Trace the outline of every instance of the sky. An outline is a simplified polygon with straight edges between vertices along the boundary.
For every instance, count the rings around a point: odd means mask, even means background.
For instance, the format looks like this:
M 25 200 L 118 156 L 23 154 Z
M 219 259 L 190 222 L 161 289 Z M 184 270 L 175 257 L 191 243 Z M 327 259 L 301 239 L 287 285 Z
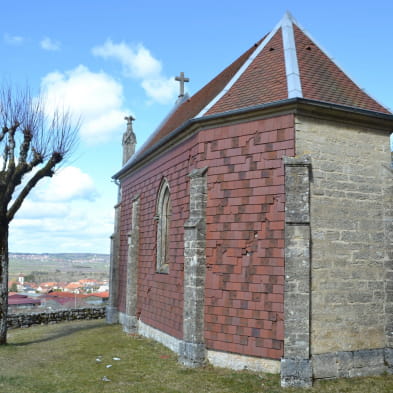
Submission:
M 44 92 L 49 107 L 59 102 L 82 120 L 79 145 L 71 158 L 65 162 L 53 178 L 42 180 L 30 194 L 10 225 L 10 252 L 57 253 L 76 252 L 109 253 L 118 188 L 110 178 L 121 168 L 122 152 L 121 145 L 122 135 L 126 128 L 125 116 L 132 115 L 135 119 L 133 126 L 139 148 L 172 108 L 179 93 L 179 85 L 173 78 L 183 72 L 190 80 L 185 89 L 191 95 L 195 93 L 274 27 L 288 10 L 298 22 L 356 83 L 387 108 L 393 111 L 393 2 L 389 0 L 375 0 L 371 2 L 332 0 L 326 2 L 299 0 L 295 1 L 233 0 L 220 1 L 100 0 L 19 0 L 14 2 L 0 0 L 0 79 L 18 87 L 28 85 L 34 94 Z

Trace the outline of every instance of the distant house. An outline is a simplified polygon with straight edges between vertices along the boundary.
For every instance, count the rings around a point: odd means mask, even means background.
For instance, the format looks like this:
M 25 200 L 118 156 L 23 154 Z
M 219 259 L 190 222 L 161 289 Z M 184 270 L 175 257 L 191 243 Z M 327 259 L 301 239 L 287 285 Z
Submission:
M 35 308 L 41 305 L 41 300 L 36 298 L 36 299 L 31 298 L 26 295 L 17 294 L 13 294 L 8 296 L 8 309 L 10 313 L 19 312 L 17 311 L 23 310 L 21 311 L 26 311 L 26 309 L 30 309 Z
M 47 310 L 57 310 L 67 308 L 72 308 L 74 307 L 70 304 L 73 304 L 72 300 L 68 298 L 56 298 L 46 297 L 46 296 L 42 298 L 41 303 L 43 308 Z
M 109 291 L 109 283 L 104 283 L 100 285 L 97 291 L 98 292 L 105 292 Z
M 79 282 L 71 282 L 64 287 L 64 291 L 67 292 L 74 293 L 78 294 L 82 292 L 82 289 L 83 285 Z
M 58 287 L 58 283 L 56 282 L 43 282 L 45 283 L 41 283 L 37 288 L 37 291 L 41 293 L 47 293 L 54 290 L 59 289 Z
M 95 305 L 99 306 L 102 305 L 106 305 L 108 301 L 109 297 L 109 291 L 104 291 L 106 292 L 100 292 L 94 293 L 87 295 L 86 296 L 84 300 L 89 305 Z
M 34 283 L 26 282 L 25 281 L 23 285 L 21 288 L 20 292 L 31 294 L 37 293 L 37 291 L 38 285 Z
M 80 294 L 76 293 L 64 292 L 51 292 L 42 297 L 41 300 L 42 306 L 47 309 L 54 309 L 52 310 L 67 308 L 76 308 L 85 307 L 87 304 L 85 300 L 85 295 Z

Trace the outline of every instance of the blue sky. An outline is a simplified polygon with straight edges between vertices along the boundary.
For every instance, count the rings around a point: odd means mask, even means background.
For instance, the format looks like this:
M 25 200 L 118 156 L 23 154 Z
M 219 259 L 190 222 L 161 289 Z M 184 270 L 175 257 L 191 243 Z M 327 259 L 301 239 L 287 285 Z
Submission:
M 44 89 L 50 103 L 62 102 L 83 119 L 78 150 L 53 178 L 38 185 L 11 224 L 10 247 L 11 252 L 96 252 L 109 253 L 109 237 L 113 230 L 113 207 L 116 202 L 117 187 L 111 182 L 111 176 L 121 167 L 121 138 L 126 126 L 123 116 L 131 114 L 135 117 L 134 130 L 140 147 L 172 107 L 178 95 L 178 85 L 173 80 L 182 70 L 190 80 L 185 89 L 192 95 L 276 25 L 287 10 L 359 85 L 386 107 L 393 109 L 393 22 L 393 3 L 389 0 L 368 2 L 332 0 L 328 2 L 298 0 L 269 2 L 261 0 L 225 1 L 170 1 L 80 0 L 55 1 L 44 0 L 12 2 L 1 0 L 0 51 L 0 74 L 3 79 L 22 86 L 28 83 L 34 93 Z

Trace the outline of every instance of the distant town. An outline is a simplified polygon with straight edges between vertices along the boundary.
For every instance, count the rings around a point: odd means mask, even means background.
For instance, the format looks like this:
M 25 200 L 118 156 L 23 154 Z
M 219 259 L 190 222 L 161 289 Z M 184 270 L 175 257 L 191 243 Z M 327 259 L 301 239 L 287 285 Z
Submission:
M 109 254 L 77 254 L 73 253 L 51 254 L 10 253 L 10 276 L 8 284 L 9 294 L 8 304 L 10 313 L 48 311 L 69 308 L 78 308 L 105 305 L 109 297 L 108 275 L 109 271 Z

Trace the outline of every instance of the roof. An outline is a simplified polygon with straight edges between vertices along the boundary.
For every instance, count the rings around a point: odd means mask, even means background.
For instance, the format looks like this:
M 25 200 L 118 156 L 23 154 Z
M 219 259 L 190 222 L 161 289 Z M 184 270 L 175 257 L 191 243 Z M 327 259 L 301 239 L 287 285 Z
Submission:
M 33 299 L 23 295 L 13 295 L 8 297 L 8 304 L 9 306 L 18 305 L 39 305 L 41 302 L 41 300 L 37 299 Z
M 64 287 L 67 289 L 77 289 L 82 287 L 84 285 L 79 282 L 72 282 L 68 284 Z
M 58 283 L 56 282 L 44 282 L 39 285 L 42 287 L 53 287 L 58 285 Z
M 8 297 L 8 299 L 13 299 L 22 298 L 26 299 L 27 297 L 27 295 L 25 295 L 15 292 L 9 292 Z
M 97 297 L 102 298 L 104 299 L 109 298 L 109 291 L 105 291 L 103 292 L 97 292 L 86 295 L 88 297 Z
M 67 292 L 54 291 L 49 293 L 44 297 L 49 298 L 57 298 L 55 297 L 62 298 L 69 298 L 74 299 L 75 297 L 80 298 L 82 298 L 86 296 L 82 294 L 78 294 Z
M 286 13 L 282 19 L 271 32 L 250 48 L 205 86 L 190 98 L 186 97 L 178 103 L 149 139 L 114 177 L 118 177 L 134 164 L 141 156 L 153 150 L 161 142 L 167 138 L 176 130 L 190 122 L 205 118 L 211 115 L 220 115 L 224 116 L 232 111 L 298 98 L 343 106 L 350 109 L 364 110 L 391 116 L 391 112 L 371 97 L 346 75 L 338 65 L 323 51 L 290 14 Z

